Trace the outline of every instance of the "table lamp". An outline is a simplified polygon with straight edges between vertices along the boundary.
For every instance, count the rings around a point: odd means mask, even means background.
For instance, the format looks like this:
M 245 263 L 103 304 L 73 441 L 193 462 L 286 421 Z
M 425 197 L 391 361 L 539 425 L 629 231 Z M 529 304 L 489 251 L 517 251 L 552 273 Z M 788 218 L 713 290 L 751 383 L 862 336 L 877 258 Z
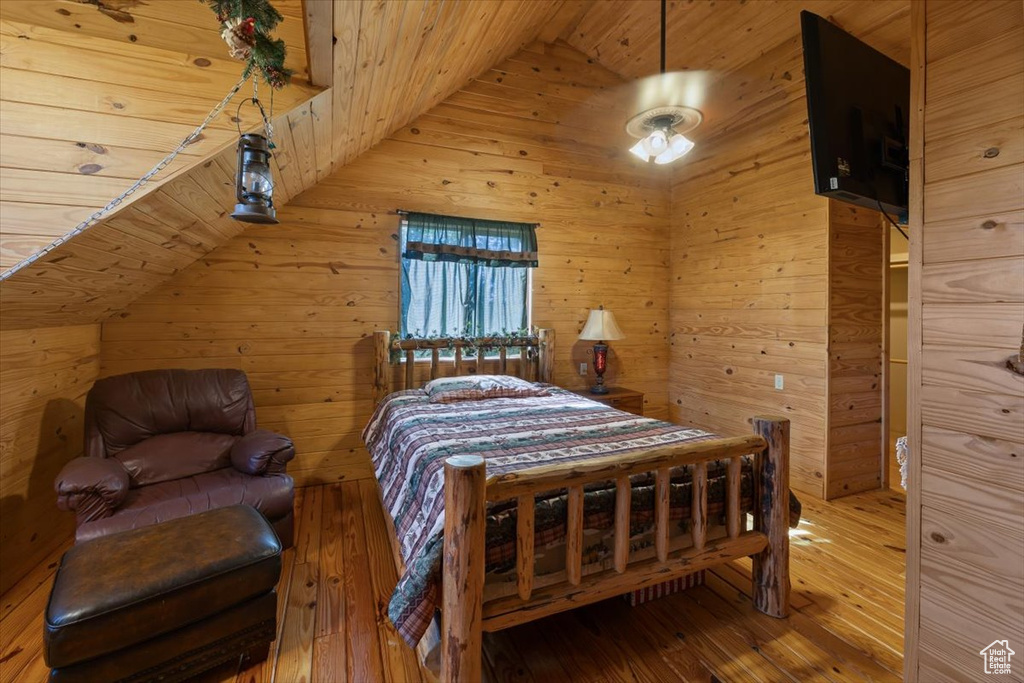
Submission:
M 625 335 L 618 326 L 612 313 L 601 308 L 591 310 L 585 326 L 579 337 L 580 340 L 591 341 L 596 341 L 593 348 L 594 352 L 594 367 L 597 378 L 596 384 L 589 391 L 594 394 L 607 394 L 609 390 L 604 384 L 603 375 L 606 369 L 608 345 L 604 342 L 623 339 Z

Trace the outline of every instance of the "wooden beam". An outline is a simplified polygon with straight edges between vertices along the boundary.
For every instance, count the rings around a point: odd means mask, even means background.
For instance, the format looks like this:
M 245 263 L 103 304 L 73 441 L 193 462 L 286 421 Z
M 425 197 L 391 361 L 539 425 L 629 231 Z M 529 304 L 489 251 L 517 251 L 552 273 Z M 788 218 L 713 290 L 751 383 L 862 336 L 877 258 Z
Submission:
M 922 288 L 924 204 L 924 180 L 925 102 L 927 66 L 927 47 L 926 3 L 911 3 L 911 98 L 909 154 L 910 158 L 908 212 L 909 243 L 908 248 L 907 369 L 907 434 L 910 453 L 906 505 L 906 574 L 904 620 L 904 680 L 918 680 L 920 667 L 921 601 L 921 564 L 922 436 L 921 399 L 923 328 Z
M 334 0 L 302 0 L 306 45 L 306 50 L 309 78 L 312 85 L 328 88 L 332 87 L 334 70 L 333 53 Z

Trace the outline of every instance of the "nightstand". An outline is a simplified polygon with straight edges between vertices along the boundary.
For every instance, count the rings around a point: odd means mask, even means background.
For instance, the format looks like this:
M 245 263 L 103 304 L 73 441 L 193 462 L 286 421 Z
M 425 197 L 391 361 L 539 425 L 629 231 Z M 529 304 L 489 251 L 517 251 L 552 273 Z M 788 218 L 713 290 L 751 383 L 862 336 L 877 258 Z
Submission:
M 644 396 L 642 392 L 620 387 L 613 387 L 605 394 L 594 394 L 586 389 L 572 392 L 579 395 L 620 410 L 642 416 Z

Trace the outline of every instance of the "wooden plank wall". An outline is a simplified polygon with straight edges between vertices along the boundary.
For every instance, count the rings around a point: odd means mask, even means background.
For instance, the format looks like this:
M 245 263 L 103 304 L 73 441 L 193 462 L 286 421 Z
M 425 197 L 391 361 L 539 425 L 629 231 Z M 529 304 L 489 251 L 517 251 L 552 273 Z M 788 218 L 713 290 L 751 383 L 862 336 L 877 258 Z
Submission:
M 673 185 L 672 280 L 670 404 L 672 419 L 720 431 L 743 432 L 751 415 L 768 410 L 792 419 L 791 484 L 798 491 L 822 497 L 827 425 L 828 257 L 827 202 L 813 194 L 805 109 L 801 81 L 785 101 L 765 103 L 757 123 L 699 143 L 697 158 L 680 167 Z M 774 374 L 784 374 L 784 390 L 774 390 Z
M 771 8 L 781 16 L 762 24 L 758 7 L 739 11 L 754 12 L 742 42 L 722 40 L 748 61 L 714 83 L 716 118 L 693 133 L 697 148 L 676 166 L 672 189 L 672 275 L 670 406 L 672 419 L 720 431 L 742 432 L 752 414 L 770 410 L 792 419 L 792 488 L 819 498 L 842 490 L 842 474 L 833 478 L 837 487 L 826 488 L 831 417 L 829 381 L 830 299 L 843 296 L 830 290 L 829 203 L 813 193 L 798 16 L 801 6 L 820 13 L 830 5 L 813 3 L 777 3 Z M 838 23 L 899 61 L 907 58 L 908 3 L 834 4 Z M 756 56 L 749 52 L 747 40 L 764 47 Z M 774 389 L 775 374 L 783 374 L 783 390 Z M 707 6 L 694 6 L 695 11 L 707 11 Z
M 188 135 L 240 78 L 240 63 L 227 56 L 212 12 L 198 2 L 125 4 L 121 22 L 99 11 L 93 4 L 54 0 L 6 0 L 0 4 L 0 218 L 0 270 L 6 269 L 51 243 L 108 202 L 146 172 Z M 149 186 L 154 187 L 207 157 L 237 136 L 232 105 Z M 299 80 L 275 96 L 276 113 L 287 112 L 317 93 Z M 288 51 L 304 66 L 301 13 L 282 22 L 280 32 L 291 40 L 296 26 L 298 39 Z M 253 106 L 240 111 L 243 128 L 257 124 L 258 114 Z
M 56 506 L 54 479 L 65 463 L 82 454 L 84 397 L 99 373 L 100 325 L 1 331 L 0 336 L 0 593 L 4 592 L 61 544 L 69 539 L 74 527 L 73 514 L 60 512 Z
M 996 639 L 1006 639 L 1019 654 L 1011 660 L 1011 680 L 1023 680 L 1019 659 L 1024 635 L 1024 378 L 1006 368 L 1006 360 L 1019 354 L 1024 317 L 1024 9 L 1018 0 L 953 3 L 928 1 L 915 24 L 925 40 L 915 58 L 925 91 L 915 99 L 923 111 L 923 146 L 911 147 L 916 163 L 912 177 L 917 193 L 923 184 L 923 203 L 911 212 L 923 229 L 911 231 L 910 282 L 910 424 L 912 476 L 908 515 L 907 680 L 936 681 L 976 680 L 984 677 L 980 650 Z
M 885 231 L 889 229 L 880 213 L 834 200 L 828 200 L 829 261 L 828 276 L 828 444 L 825 463 L 825 497 L 829 498 L 877 488 L 881 485 L 883 459 L 882 409 L 883 401 L 882 363 L 883 335 L 883 286 L 888 264 L 885 260 Z
M 667 170 L 628 159 L 627 145 L 608 142 L 621 131 L 622 112 L 591 105 L 591 98 L 623 81 L 566 45 L 534 45 L 484 74 L 373 149 L 289 202 L 279 226 L 254 226 L 131 305 L 121 317 L 103 324 L 102 374 L 156 367 L 238 367 L 246 370 L 255 391 L 259 425 L 292 435 L 299 455 L 291 469 L 301 485 L 371 474 L 359 435 L 372 410 L 372 330 L 397 328 L 399 271 L 397 250 L 398 208 L 539 223 L 540 266 L 534 273 L 533 323 L 557 330 L 556 383 L 579 388 L 593 380 L 576 374 L 592 344 L 575 341 L 590 308 L 603 304 L 615 313 L 628 338 L 612 343 L 608 381 L 647 392 L 647 414 L 666 417 L 669 195 Z

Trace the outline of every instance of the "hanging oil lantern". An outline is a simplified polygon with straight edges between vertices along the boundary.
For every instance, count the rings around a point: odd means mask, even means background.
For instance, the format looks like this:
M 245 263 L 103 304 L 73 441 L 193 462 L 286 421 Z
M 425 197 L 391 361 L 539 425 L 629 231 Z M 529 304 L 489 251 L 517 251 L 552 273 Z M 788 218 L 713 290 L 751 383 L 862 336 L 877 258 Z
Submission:
M 273 180 L 270 165 L 271 153 L 267 138 L 259 134 L 252 133 L 241 135 L 238 144 L 238 156 L 236 182 L 236 205 L 231 217 L 237 220 L 248 223 L 277 224 L 276 213 L 273 203 Z

